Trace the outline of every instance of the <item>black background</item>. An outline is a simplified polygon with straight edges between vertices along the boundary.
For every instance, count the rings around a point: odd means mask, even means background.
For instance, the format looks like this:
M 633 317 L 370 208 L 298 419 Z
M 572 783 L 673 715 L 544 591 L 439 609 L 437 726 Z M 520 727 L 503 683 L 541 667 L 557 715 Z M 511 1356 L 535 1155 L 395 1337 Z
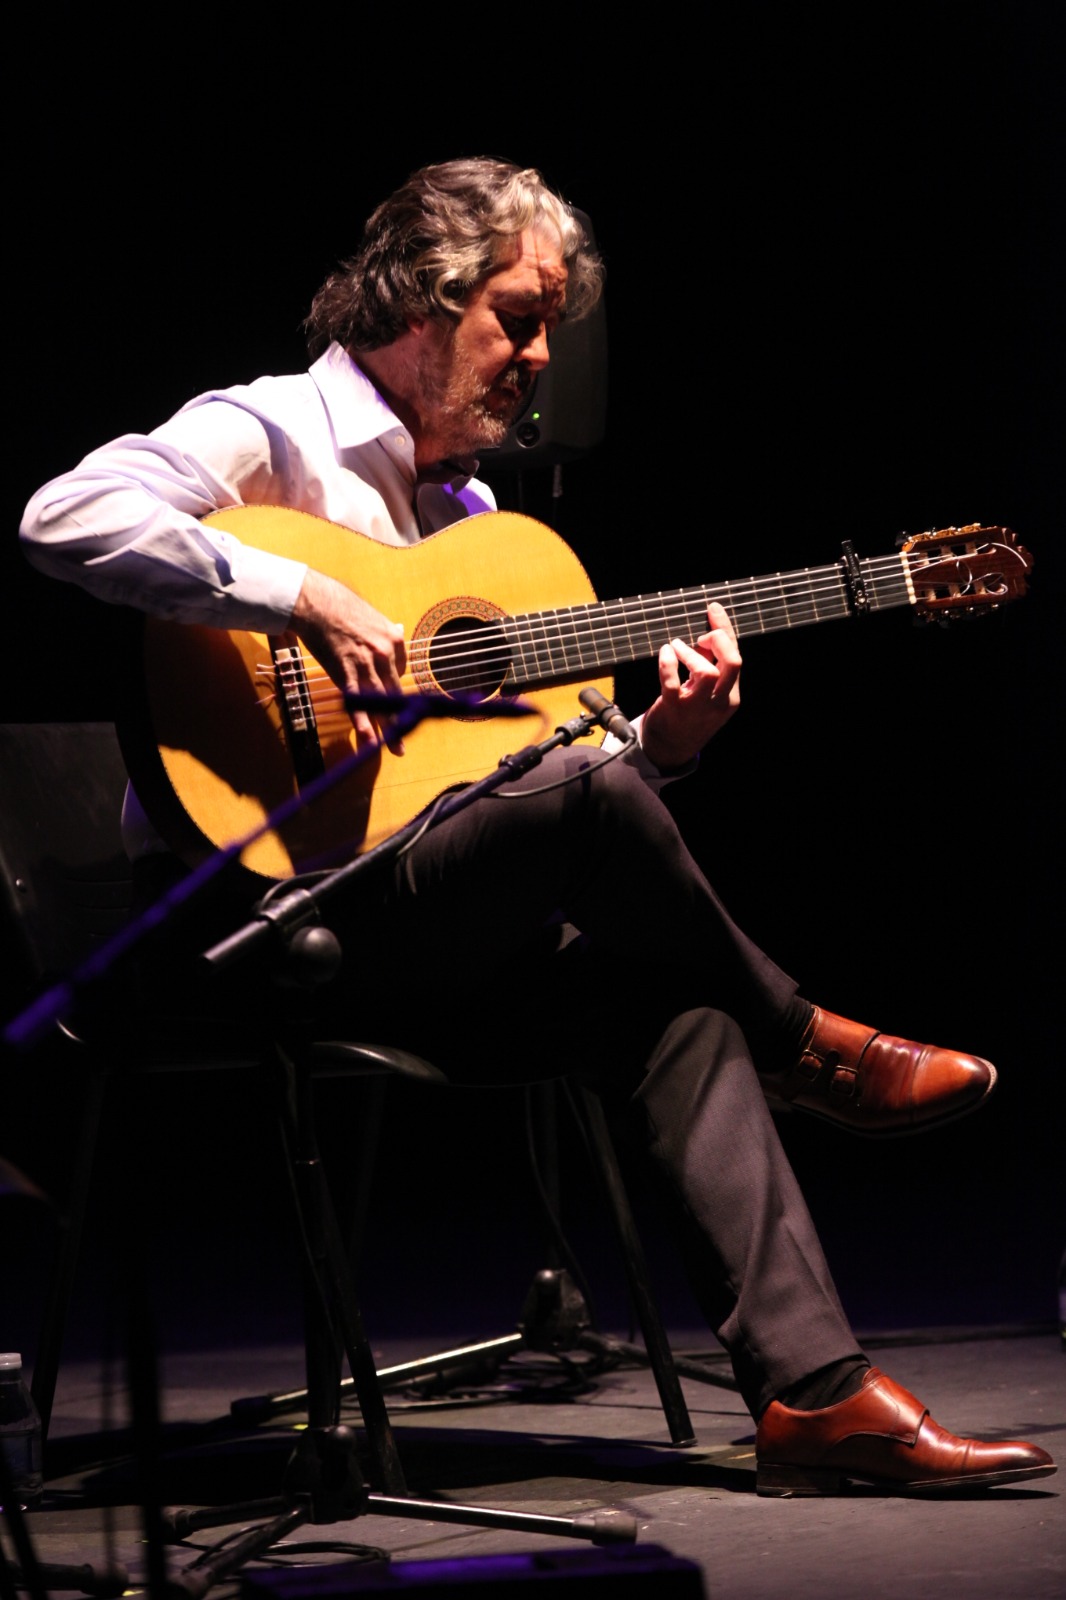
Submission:
M 8 183 L 8 530 L 3 559 L 9 650 L 5 719 L 109 718 L 126 658 L 122 616 L 28 571 L 14 533 L 31 490 L 107 437 L 154 426 L 196 391 L 305 366 L 300 320 L 325 272 L 351 248 L 366 212 L 419 164 L 462 154 L 497 154 L 534 166 L 591 217 L 608 269 L 609 406 L 605 443 L 564 470 L 564 497 L 552 511 L 547 472 L 526 474 L 526 505 L 575 543 L 603 596 L 834 560 L 846 536 L 866 555 L 888 554 L 898 533 L 974 520 L 1014 527 L 1036 561 L 1025 601 L 967 627 L 917 629 L 903 612 L 749 643 L 743 711 L 669 800 L 708 871 L 742 921 L 820 1003 L 892 1030 L 973 1050 L 999 1062 L 1002 1086 L 989 1110 L 937 1135 L 875 1146 L 794 1117 L 784 1131 L 853 1316 L 862 1325 L 1050 1320 L 1065 1230 L 1060 1025 L 1060 593 L 1062 563 L 1062 37 L 1056 4 L 732 8 L 709 16 L 699 36 L 656 18 L 458 15 L 355 26 L 338 7 L 285 18 L 267 38 L 260 11 L 228 8 L 225 35 L 194 39 L 177 23 L 30 22 L 16 70 Z M 390 1184 L 375 1245 L 378 1322 L 399 1327 L 416 1314 L 467 1332 L 463 1300 L 481 1300 L 494 1317 L 515 1309 L 539 1248 L 510 1189 L 521 1145 L 499 1108 L 459 1096 L 446 1108 L 401 1104 L 384 1145 Z M 166 1257 L 178 1288 L 222 1251 L 270 1276 L 269 1249 L 247 1219 L 279 1224 L 254 1186 L 251 1132 L 234 1133 L 234 1092 L 184 1084 L 157 1110 L 164 1223 L 182 1236 Z M 48 1179 L 69 1107 L 52 1105 L 14 1143 Z M 634 715 L 652 692 L 648 668 L 623 672 L 617 698 Z M 572 1227 L 584 1236 L 584 1176 L 576 1161 L 568 1179 Z M 663 1295 L 689 1304 L 664 1259 Z M 223 1242 L 204 1250 L 206 1219 Z

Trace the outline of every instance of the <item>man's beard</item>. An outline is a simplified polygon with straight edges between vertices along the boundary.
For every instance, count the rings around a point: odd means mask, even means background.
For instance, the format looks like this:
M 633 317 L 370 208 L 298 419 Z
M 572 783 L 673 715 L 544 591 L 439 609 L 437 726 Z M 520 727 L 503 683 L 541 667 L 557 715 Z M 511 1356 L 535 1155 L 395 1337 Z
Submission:
M 486 386 L 467 361 L 453 351 L 445 371 L 425 383 L 424 398 L 427 410 L 432 412 L 434 431 L 447 440 L 449 455 L 473 454 L 482 449 L 502 445 L 527 395 L 531 380 L 528 370 L 515 365 L 507 369 Z

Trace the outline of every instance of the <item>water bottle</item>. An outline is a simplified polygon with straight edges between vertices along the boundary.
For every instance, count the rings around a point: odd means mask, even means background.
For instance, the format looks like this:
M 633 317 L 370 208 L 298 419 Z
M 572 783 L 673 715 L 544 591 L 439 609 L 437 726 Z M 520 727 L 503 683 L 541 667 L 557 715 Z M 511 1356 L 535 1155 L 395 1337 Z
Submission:
M 40 1417 L 23 1375 L 21 1355 L 17 1353 L 0 1353 L 0 1444 L 12 1489 L 19 1505 L 24 1509 L 32 1507 L 40 1498 L 42 1491 L 42 1433 Z

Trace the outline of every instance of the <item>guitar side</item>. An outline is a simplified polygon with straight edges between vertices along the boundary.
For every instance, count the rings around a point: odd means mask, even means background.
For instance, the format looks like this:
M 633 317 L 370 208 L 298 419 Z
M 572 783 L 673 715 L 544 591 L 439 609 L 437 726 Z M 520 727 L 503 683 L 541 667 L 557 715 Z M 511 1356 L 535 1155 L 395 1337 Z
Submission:
M 144 630 L 144 715 L 123 732 L 123 746 L 136 789 L 166 842 L 188 861 L 196 861 L 260 828 L 271 814 L 298 790 L 267 637 L 147 618 Z M 232 507 L 205 519 L 250 546 L 302 561 L 343 582 L 404 628 L 409 662 L 401 684 L 405 692 L 440 692 L 449 686 L 441 681 L 438 643 L 447 628 L 525 612 L 595 602 L 595 594 L 580 562 L 558 535 L 532 518 L 502 511 L 468 518 L 410 547 L 391 547 L 308 514 L 280 507 Z M 346 860 L 395 833 L 446 789 L 478 779 L 508 751 L 541 736 L 540 728 L 488 717 L 483 721 L 427 719 L 408 736 L 403 757 L 382 750 L 356 773 L 342 780 L 282 828 L 265 832 L 241 853 L 246 868 L 271 879 Z M 341 698 L 309 653 L 301 649 L 315 708 L 319 744 L 327 772 L 350 754 L 355 744 Z M 577 713 L 575 687 L 567 683 L 537 690 L 531 697 L 549 729 Z M 613 695 L 611 678 L 575 678 Z

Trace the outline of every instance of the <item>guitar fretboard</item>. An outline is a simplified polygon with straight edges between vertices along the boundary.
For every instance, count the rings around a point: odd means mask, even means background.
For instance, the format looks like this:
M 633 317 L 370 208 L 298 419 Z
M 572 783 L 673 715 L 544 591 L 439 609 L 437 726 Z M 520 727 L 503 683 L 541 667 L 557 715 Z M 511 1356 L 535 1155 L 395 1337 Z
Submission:
M 842 560 L 831 565 L 710 585 L 702 585 L 508 617 L 503 626 L 513 660 L 515 682 L 519 688 L 655 656 L 663 644 L 677 637 L 691 644 L 708 629 L 707 607 L 718 601 L 728 612 L 738 636 L 762 634 L 850 616 L 855 606 Z M 904 555 L 858 561 L 859 576 L 871 611 L 910 604 L 913 598 Z

